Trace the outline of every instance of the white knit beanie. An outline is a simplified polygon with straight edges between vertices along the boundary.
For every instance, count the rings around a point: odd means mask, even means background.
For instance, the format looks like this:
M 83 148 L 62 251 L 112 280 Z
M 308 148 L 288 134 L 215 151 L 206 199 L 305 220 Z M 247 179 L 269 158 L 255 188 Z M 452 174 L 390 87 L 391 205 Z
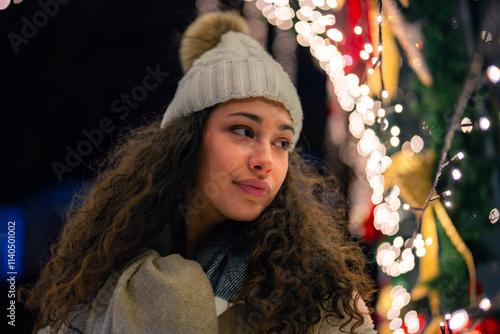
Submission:
M 248 29 L 243 18 L 231 12 L 209 13 L 198 18 L 188 27 L 181 43 L 181 61 L 185 74 L 178 85 L 174 98 L 165 111 L 161 125 L 162 129 L 172 120 L 216 105 L 232 99 L 242 99 L 250 97 L 263 97 L 280 103 L 289 111 L 294 127 L 295 133 L 290 146 L 292 150 L 298 140 L 302 126 L 303 112 L 297 92 L 287 73 L 283 69 L 262 47 L 257 41 L 245 34 Z

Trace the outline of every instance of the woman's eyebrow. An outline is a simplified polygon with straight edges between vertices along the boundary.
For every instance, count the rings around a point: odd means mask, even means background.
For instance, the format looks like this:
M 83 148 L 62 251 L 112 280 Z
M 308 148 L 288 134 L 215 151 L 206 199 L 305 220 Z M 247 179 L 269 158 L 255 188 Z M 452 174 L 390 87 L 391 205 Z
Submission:
M 264 122 L 263 121 L 261 117 L 252 113 L 245 112 L 243 111 L 238 111 L 240 112 L 235 112 L 228 115 L 227 117 L 240 116 L 246 117 L 260 125 Z M 279 131 L 289 130 L 293 132 L 291 133 L 295 133 L 294 128 L 294 127 L 288 124 L 283 124 L 279 126 Z

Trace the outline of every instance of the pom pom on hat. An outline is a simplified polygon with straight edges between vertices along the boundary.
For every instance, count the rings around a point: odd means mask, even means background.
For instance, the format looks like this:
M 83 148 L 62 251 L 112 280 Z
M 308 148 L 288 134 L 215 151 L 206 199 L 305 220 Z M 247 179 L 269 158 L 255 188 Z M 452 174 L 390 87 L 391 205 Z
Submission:
M 199 18 L 192 23 L 185 32 L 180 45 L 180 59 L 183 72 L 186 73 L 192 65 L 194 61 L 207 51 L 212 49 L 220 42 L 222 35 L 229 31 L 240 32 L 249 35 L 249 29 L 244 19 L 240 16 L 232 12 L 212 12 L 204 15 Z
M 302 128 L 303 113 L 297 91 L 290 78 L 283 69 L 259 43 L 248 35 L 248 28 L 243 18 L 232 12 L 215 12 L 202 15 L 189 26 L 184 35 L 181 45 L 180 54 L 182 66 L 185 74 L 179 82 L 173 99 L 165 111 L 161 125 L 163 129 L 171 120 L 181 117 L 185 117 L 199 111 L 233 99 L 243 99 L 251 97 L 261 97 L 281 103 L 289 112 L 294 126 L 294 135 L 290 147 L 291 151 L 297 142 Z

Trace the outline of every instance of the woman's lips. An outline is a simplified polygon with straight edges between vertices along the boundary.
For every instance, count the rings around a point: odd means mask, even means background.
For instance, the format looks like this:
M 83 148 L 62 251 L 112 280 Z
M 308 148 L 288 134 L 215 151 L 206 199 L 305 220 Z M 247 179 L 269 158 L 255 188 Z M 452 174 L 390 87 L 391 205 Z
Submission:
M 234 182 L 238 187 L 248 194 L 257 197 L 262 197 L 266 195 L 270 192 L 270 187 L 268 183 L 267 182 L 256 179 L 245 179 L 243 180 L 234 181 Z

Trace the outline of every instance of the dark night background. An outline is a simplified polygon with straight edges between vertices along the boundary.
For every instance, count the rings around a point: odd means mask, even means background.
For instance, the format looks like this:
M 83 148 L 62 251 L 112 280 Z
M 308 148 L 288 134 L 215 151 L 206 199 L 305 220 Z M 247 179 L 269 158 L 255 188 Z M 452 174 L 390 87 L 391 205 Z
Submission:
M 53 13 L 45 22 L 39 12 L 44 9 L 38 1 L 25 1 L 11 5 L 0 13 L 0 179 L 0 215 L 4 220 L 17 215 L 25 224 L 25 235 L 23 243 L 20 227 L 16 231 L 16 244 L 24 243 L 25 249 L 23 258 L 24 272 L 17 275 L 16 285 L 33 281 L 38 275 L 42 253 L 60 230 L 64 208 L 84 181 L 94 176 L 93 171 L 123 129 L 140 125 L 159 114 L 173 96 L 177 82 L 182 76 L 177 56 L 178 44 L 183 31 L 196 16 L 195 0 L 171 1 L 146 0 L 140 1 L 53 1 L 41 0 L 43 4 L 52 3 L 49 10 Z M 310 114 L 304 126 L 307 148 L 321 156 L 322 149 L 324 120 L 327 113 L 325 105 L 325 76 L 313 66 L 309 52 L 303 48 L 297 48 L 297 56 L 300 60 L 297 75 L 304 84 L 298 86 L 305 110 Z M 131 93 L 135 87 L 143 85 L 143 79 L 152 69 L 162 72 L 161 83 L 136 105 L 131 103 L 128 115 L 113 112 L 112 103 Z M 113 131 L 106 133 L 93 144 L 90 150 L 81 143 L 87 139 L 85 132 L 98 129 L 102 119 L 110 119 Z M 28 333 L 33 325 L 30 317 L 18 303 L 16 309 L 16 333 Z M 68 152 L 80 148 L 83 160 L 58 176 L 53 164 L 67 165 Z M 6 296 L 8 287 L 3 276 L 0 291 L 3 297 L 1 308 L 8 306 Z M 228 1 L 220 7 L 240 6 L 243 1 Z M 19 251 L 16 255 L 16 265 L 21 264 Z M 40 26 L 28 27 L 35 20 Z M 0 328 L 7 323 L 3 315 Z

